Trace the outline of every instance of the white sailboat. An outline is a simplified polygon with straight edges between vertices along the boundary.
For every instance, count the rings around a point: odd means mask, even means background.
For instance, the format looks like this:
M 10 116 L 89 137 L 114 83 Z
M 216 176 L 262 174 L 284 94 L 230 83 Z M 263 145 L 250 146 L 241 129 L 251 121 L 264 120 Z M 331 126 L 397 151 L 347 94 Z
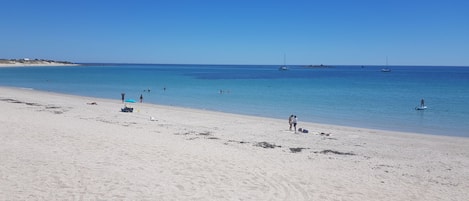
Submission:
M 283 65 L 279 67 L 279 70 L 283 71 L 288 70 L 288 67 L 286 65 L 286 56 L 284 53 L 284 64 Z
M 386 57 L 386 67 L 381 69 L 381 72 L 391 72 L 391 70 L 392 69 L 388 68 L 388 57 Z

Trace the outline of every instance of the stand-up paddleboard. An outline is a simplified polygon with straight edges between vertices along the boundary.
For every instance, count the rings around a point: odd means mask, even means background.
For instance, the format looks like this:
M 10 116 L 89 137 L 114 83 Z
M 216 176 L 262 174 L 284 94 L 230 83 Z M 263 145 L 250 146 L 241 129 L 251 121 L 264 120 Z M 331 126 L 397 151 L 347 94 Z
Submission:
M 419 106 L 415 107 L 415 110 L 423 110 L 427 109 L 427 106 Z

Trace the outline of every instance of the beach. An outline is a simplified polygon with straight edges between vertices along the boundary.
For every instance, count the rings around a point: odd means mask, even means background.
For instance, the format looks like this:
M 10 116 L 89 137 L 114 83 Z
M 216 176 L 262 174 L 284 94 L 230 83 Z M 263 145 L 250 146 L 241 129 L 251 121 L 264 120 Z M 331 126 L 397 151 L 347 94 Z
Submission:
M 289 131 L 288 113 L 284 119 L 266 118 L 143 103 L 126 103 L 135 109 L 133 113 L 124 113 L 119 110 L 125 105 L 120 99 L 104 99 L 45 92 L 27 89 L 0 87 L 0 179 L 0 200 L 358 200 L 466 200 L 469 187 L 469 138 L 440 136 L 378 130 L 302 122 L 300 115 L 298 127 L 310 131 L 306 133 Z
M 7 67 L 35 67 L 54 66 L 79 66 L 79 64 L 75 64 L 70 62 L 59 62 L 55 61 L 37 60 L 28 60 L 20 62 L 19 61 L 5 60 L 0 60 L 0 68 Z
M 19 63 L 11 64 L 1 64 L 0 62 L 0 68 L 13 67 L 36 67 L 53 66 L 57 67 L 64 66 L 79 66 L 79 64 L 71 64 L 53 63 L 47 63 L 41 64 L 43 63 L 37 64 L 23 64 Z

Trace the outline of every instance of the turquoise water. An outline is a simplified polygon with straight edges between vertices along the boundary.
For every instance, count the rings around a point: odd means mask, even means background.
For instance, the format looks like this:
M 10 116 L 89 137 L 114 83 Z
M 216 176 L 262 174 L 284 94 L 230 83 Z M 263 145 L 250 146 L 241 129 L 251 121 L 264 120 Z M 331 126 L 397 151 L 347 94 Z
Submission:
M 277 66 L 182 65 L 112 65 L 93 65 L 77 67 L 0 68 L 0 85 L 30 88 L 41 90 L 114 99 L 119 102 L 121 92 L 125 92 L 127 98 L 137 99 L 142 94 L 145 102 L 260 116 L 287 119 L 290 114 L 297 114 L 300 122 L 304 121 L 391 130 L 443 135 L 462 136 L 469 137 L 469 68 L 463 67 L 391 66 L 392 72 L 388 73 L 380 72 L 381 66 L 337 66 L 333 68 L 308 68 L 300 66 L 291 66 L 289 71 L 279 71 Z M 419 112 L 414 109 L 423 97 L 429 109 Z

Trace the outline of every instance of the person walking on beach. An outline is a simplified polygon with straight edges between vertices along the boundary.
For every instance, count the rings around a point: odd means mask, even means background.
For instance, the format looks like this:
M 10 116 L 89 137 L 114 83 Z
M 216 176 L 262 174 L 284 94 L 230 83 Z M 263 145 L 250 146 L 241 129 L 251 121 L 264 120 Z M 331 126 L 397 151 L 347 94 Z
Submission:
M 140 103 L 144 102 L 143 101 L 143 95 L 141 93 L 140 98 Z
M 291 132 L 292 128 L 293 123 L 292 123 L 294 115 L 290 115 L 289 120 L 289 129 Z
M 297 128 L 296 130 L 297 122 L 298 120 L 296 115 L 295 115 L 292 120 L 292 123 L 294 128 L 295 134 L 297 130 Z
M 122 104 L 123 102 L 124 104 L 125 94 L 126 93 L 121 93 Z

